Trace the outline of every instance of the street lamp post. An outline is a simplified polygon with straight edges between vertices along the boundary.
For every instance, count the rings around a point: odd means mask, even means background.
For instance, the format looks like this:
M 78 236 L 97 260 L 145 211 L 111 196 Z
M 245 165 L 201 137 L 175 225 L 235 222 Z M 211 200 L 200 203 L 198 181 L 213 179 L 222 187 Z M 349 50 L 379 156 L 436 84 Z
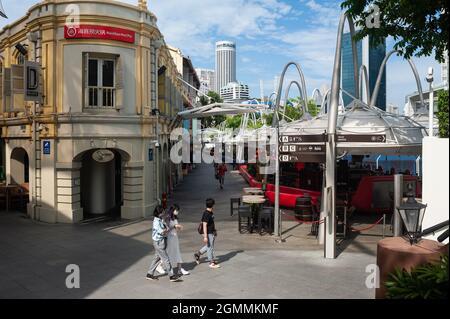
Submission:
M 429 130 L 428 134 L 431 138 L 433 135 L 433 131 L 434 107 L 434 101 L 433 82 L 434 78 L 433 77 L 433 67 L 429 67 L 428 69 L 428 73 L 426 79 L 429 84 Z
M 401 217 L 406 229 L 406 234 L 410 240 L 410 244 L 412 245 L 419 242 L 421 238 L 422 228 L 422 224 L 425 212 L 427 205 L 420 203 L 418 203 L 415 199 L 414 193 L 411 184 L 408 184 L 409 190 L 407 197 L 407 201 L 396 208 L 398 212 Z

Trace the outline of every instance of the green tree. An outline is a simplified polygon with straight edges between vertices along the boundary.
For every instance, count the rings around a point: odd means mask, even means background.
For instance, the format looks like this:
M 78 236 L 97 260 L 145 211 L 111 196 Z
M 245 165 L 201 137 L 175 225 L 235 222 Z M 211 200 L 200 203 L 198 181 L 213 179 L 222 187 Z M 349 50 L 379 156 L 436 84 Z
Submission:
M 203 95 L 200 98 L 200 102 L 202 106 L 203 106 L 214 103 L 222 103 L 223 101 L 219 94 L 213 91 L 209 91 L 206 95 L 210 98 L 209 99 Z
M 242 115 L 234 115 L 236 116 L 231 116 L 226 119 L 226 128 L 230 128 L 234 130 L 235 129 L 239 128 L 242 120 Z
M 357 27 L 360 28 L 356 35 L 356 41 L 368 35 L 371 35 L 371 40 L 374 45 L 381 44 L 387 36 L 391 36 L 395 39 L 394 49 L 400 50 L 405 58 L 409 58 L 412 56 L 430 56 L 434 51 L 436 60 L 442 62 L 444 57 L 444 51 L 449 49 L 448 39 L 449 37 L 449 0 L 432 0 L 410 1 L 388 0 L 345 0 L 341 5 L 353 18 Z M 370 5 L 377 5 L 379 8 L 379 17 L 380 25 L 375 27 L 367 24 L 366 21 L 376 21 L 372 19 L 374 11 Z
M 308 101 L 308 106 L 307 104 L 308 111 L 310 114 L 310 115 L 314 117 L 317 116 L 318 112 L 319 112 L 319 108 L 316 104 L 316 102 L 312 99 Z
M 209 91 L 207 94 L 208 98 L 202 95 L 200 98 L 200 102 L 202 106 L 215 103 L 222 103 L 223 101 L 219 94 L 213 91 Z M 213 127 L 218 125 L 227 119 L 224 115 L 217 115 L 215 116 L 208 117 L 202 119 L 202 123 L 203 127 Z
M 449 136 L 449 91 L 447 90 L 442 90 L 438 92 L 438 111 L 437 116 L 439 124 L 439 136 L 442 138 L 448 138 Z

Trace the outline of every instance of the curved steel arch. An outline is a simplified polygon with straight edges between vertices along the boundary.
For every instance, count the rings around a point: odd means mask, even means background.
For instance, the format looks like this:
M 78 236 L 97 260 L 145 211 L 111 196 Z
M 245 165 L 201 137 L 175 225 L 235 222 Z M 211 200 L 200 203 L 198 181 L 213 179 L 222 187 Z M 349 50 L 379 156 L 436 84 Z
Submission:
M 335 57 L 333 71 L 332 80 L 329 112 L 328 133 L 331 134 L 335 134 L 336 130 L 340 87 L 341 78 L 342 52 L 342 40 L 345 21 L 347 21 L 349 26 L 351 39 L 354 74 L 355 88 L 355 97 L 359 99 L 359 81 L 357 51 L 355 40 L 354 42 L 355 29 L 352 17 L 345 12 L 340 17 L 337 37 Z
M 375 106 L 376 98 L 377 100 L 379 90 L 381 83 L 381 79 L 384 72 L 385 67 L 389 59 L 394 53 L 398 53 L 401 54 L 401 51 L 397 50 L 391 50 L 385 57 L 382 62 L 377 78 L 373 93 L 370 102 L 369 106 Z M 415 78 L 417 87 L 419 94 L 421 104 L 424 106 L 423 92 L 421 84 L 419 75 L 416 67 L 414 63 L 411 59 L 407 59 Z
M 291 88 L 293 84 L 295 84 L 299 90 L 301 99 L 304 102 L 299 104 L 303 104 L 301 108 L 303 112 L 303 114 L 307 113 L 307 103 L 305 106 L 305 100 L 304 98 L 302 89 L 300 85 L 297 81 L 294 80 L 290 82 L 285 92 L 285 105 L 282 112 L 283 116 L 282 117 L 283 120 L 285 117 L 286 109 L 287 105 L 287 101 L 290 89 Z
M 368 103 L 370 100 L 371 102 L 369 84 L 368 80 L 368 76 L 367 67 L 363 64 L 362 64 L 359 71 L 359 81 L 360 97 L 362 101 L 363 93 L 362 95 L 363 90 L 362 85 L 363 79 L 365 84 L 366 96 L 367 100 L 362 102 Z
M 318 88 L 314 88 L 311 95 L 311 99 L 314 99 L 315 101 L 315 97 L 318 96 L 320 99 L 322 104 L 323 97 L 322 94 Z
M 303 73 L 301 68 L 299 64 L 295 62 L 288 62 L 290 63 L 286 64 L 281 75 L 278 87 L 278 89 L 275 106 L 275 112 L 277 112 L 279 108 L 281 97 L 282 88 L 284 83 L 284 78 L 287 70 L 291 65 L 295 66 L 299 74 L 301 83 L 302 90 L 302 94 L 304 101 L 305 105 L 307 105 L 307 98 L 305 81 Z
M 342 48 L 342 40 L 345 22 L 347 21 L 349 26 L 352 46 L 352 54 L 354 70 L 355 92 L 356 98 L 359 99 L 359 81 L 357 51 L 355 40 L 354 42 L 355 29 L 352 17 L 345 12 L 340 16 L 337 38 L 330 96 L 330 101 L 327 132 L 329 137 L 326 146 L 326 161 L 324 199 L 325 208 L 324 213 L 327 218 L 327 225 L 323 229 L 325 241 L 325 258 L 336 258 L 336 233 L 335 229 L 336 225 L 336 183 L 336 129 L 338 117 L 339 97 L 341 82 Z

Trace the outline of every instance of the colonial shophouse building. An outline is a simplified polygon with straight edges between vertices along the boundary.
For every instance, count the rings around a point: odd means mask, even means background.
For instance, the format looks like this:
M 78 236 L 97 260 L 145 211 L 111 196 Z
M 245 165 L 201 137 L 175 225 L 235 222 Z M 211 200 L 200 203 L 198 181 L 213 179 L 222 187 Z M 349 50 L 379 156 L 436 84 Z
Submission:
M 24 17 L 5 27 L 0 33 L 1 82 L 0 99 L 0 122 L 4 151 L 7 184 L 26 184 L 29 188 L 28 214 L 32 219 L 53 223 L 72 223 L 103 214 L 116 214 L 127 220 L 149 216 L 163 193 L 168 192 L 173 185 L 169 153 L 169 134 L 172 128 L 180 124 L 176 116 L 185 103 L 186 89 L 178 79 L 180 75 L 161 34 L 156 25 L 156 18 L 147 8 L 146 0 L 139 0 L 136 6 L 108 0 L 48 0 L 32 6 Z M 39 87 L 34 87 L 36 76 L 40 81 Z

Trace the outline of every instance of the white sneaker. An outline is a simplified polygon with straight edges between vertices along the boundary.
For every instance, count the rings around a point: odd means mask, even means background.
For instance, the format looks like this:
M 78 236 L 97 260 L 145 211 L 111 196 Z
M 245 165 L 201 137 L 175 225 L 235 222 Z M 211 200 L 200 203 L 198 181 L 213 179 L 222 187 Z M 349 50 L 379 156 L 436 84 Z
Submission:
M 183 268 L 181 268 L 181 274 L 184 275 L 189 275 L 190 273 L 186 270 Z
M 221 267 L 219 264 L 215 263 L 210 263 L 209 266 L 211 268 L 216 269 Z
M 162 275 L 166 274 L 166 273 L 164 269 L 161 264 L 159 264 L 156 269 L 157 272 Z

